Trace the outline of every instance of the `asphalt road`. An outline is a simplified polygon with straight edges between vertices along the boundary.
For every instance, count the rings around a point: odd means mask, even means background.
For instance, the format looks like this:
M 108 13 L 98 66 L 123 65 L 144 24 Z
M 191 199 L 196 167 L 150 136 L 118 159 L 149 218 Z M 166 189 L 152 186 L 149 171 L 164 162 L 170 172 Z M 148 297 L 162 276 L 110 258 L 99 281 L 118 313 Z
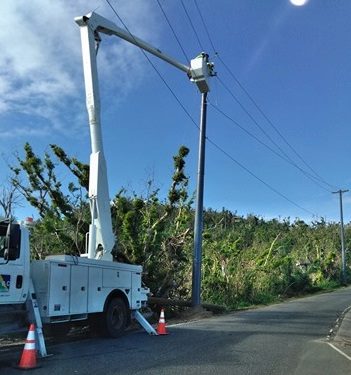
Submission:
M 228 314 L 169 327 L 167 336 L 152 337 L 141 331 L 131 332 L 119 339 L 83 339 L 79 341 L 48 345 L 48 350 L 53 356 L 39 360 L 40 368 L 32 371 L 36 374 L 57 375 L 68 374 L 161 374 L 212 374 L 286 374 L 312 375 L 335 374 L 342 375 L 351 373 L 351 358 L 338 351 L 343 348 L 327 340 L 327 335 L 334 326 L 337 319 L 346 308 L 351 305 L 351 287 L 331 293 L 323 294 L 256 309 Z M 10 366 L 10 353 L 0 356 L 0 374 L 9 375 L 22 373 Z

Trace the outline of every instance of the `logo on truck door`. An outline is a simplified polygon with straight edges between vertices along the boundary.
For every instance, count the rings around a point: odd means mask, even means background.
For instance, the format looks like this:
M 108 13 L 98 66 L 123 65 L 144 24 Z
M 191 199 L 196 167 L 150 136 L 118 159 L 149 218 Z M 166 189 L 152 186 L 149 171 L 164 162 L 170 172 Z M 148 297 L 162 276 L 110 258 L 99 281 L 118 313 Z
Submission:
M 0 292 L 4 292 L 9 291 L 10 287 L 10 282 L 11 276 L 9 275 L 0 275 Z

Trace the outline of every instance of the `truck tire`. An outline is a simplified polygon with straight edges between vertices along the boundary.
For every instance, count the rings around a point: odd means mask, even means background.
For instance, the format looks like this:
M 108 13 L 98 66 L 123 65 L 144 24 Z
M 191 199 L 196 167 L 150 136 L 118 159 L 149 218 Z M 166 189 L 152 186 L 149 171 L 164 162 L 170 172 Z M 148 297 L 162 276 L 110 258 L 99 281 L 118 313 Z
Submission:
M 108 336 L 116 338 L 122 335 L 127 325 L 128 321 L 128 309 L 125 302 L 120 298 L 117 297 L 110 300 L 104 313 L 104 324 L 105 332 Z

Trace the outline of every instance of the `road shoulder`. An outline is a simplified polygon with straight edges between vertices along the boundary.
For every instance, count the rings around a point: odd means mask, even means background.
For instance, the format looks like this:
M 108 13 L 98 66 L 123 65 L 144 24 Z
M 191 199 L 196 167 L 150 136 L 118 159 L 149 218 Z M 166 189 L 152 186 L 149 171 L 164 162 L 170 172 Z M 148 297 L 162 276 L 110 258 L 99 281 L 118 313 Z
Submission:
M 331 347 L 337 351 L 338 351 L 340 355 L 344 355 L 345 358 L 347 358 L 351 361 L 351 306 L 349 306 L 341 315 L 336 322 L 333 334 L 329 336 L 331 336 L 329 342 Z

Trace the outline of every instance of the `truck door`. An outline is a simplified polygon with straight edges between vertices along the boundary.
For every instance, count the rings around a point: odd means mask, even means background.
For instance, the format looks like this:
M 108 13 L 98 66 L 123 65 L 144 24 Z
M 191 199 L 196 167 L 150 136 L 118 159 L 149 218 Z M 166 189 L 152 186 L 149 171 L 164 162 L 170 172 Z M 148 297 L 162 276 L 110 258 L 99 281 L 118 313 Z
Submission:
M 19 224 L 11 224 L 7 221 L 0 222 L 0 304 L 16 303 L 20 303 L 25 301 L 27 297 L 28 280 L 28 275 L 25 277 L 27 267 L 28 267 L 25 257 L 26 256 L 25 251 L 22 251 L 22 243 L 24 248 L 27 248 L 24 243 L 26 238 L 29 238 L 25 236 L 21 236 L 21 229 Z M 11 257 L 9 260 L 7 253 L 9 242 L 11 247 Z

